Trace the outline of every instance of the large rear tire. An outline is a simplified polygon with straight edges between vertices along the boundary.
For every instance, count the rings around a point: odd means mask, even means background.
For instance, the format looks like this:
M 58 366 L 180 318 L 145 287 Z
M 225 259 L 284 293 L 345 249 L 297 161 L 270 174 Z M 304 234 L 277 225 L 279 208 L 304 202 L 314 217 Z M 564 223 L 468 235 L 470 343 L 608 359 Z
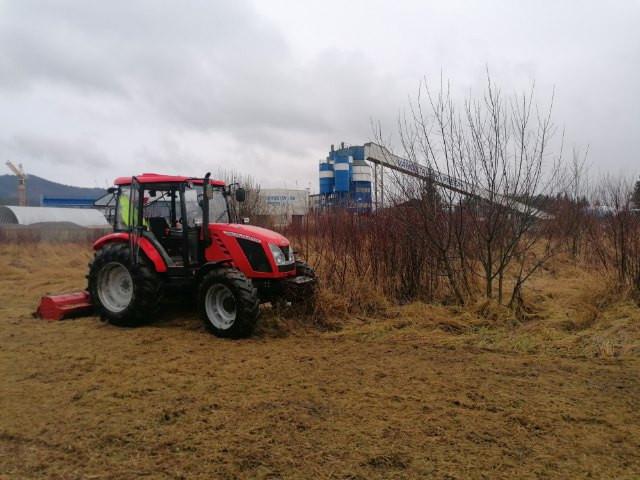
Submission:
M 110 243 L 97 251 L 93 261 L 90 265 L 88 279 L 88 287 L 92 302 L 101 318 L 117 326 L 137 326 L 150 320 L 158 310 L 162 294 L 162 282 L 148 260 L 142 255 L 137 265 L 132 263 L 129 245 L 124 243 Z
M 257 290 L 249 279 L 241 272 L 236 269 L 228 267 L 219 267 L 206 274 L 200 283 L 198 304 L 201 318 L 209 331 L 219 337 L 230 338 L 240 338 L 250 336 L 256 324 L 259 314 L 259 300 Z

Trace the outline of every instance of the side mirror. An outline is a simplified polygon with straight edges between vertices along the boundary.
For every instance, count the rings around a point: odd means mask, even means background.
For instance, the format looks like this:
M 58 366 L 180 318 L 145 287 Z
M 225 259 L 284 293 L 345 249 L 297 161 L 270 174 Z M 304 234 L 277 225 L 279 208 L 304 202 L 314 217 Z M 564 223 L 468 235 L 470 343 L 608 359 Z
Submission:
M 242 224 L 249 224 L 250 222 L 250 218 L 248 217 L 243 217 L 242 220 Z
M 240 187 L 235 190 L 235 197 L 236 201 L 240 202 L 244 202 L 246 198 L 246 192 L 244 188 L 243 188 Z
M 113 194 L 117 192 L 117 187 L 110 187 L 107 189 L 107 193 L 109 194 Z

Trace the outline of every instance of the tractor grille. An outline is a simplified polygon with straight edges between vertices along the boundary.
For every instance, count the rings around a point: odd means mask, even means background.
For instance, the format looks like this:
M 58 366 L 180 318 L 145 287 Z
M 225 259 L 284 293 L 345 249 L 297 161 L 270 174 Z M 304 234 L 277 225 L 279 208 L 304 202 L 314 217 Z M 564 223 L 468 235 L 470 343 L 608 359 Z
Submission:
M 242 238 L 237 237 L 236 239 L 247 258 L 253 270 L 259 272 L 271 272 L 272 270 L 265 252 L 261 244 Z

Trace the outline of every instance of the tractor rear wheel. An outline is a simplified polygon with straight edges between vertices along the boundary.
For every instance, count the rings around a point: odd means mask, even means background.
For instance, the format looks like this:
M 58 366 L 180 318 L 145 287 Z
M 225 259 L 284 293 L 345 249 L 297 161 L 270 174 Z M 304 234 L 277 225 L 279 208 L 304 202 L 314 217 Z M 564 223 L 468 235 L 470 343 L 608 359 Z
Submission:
M 236 269 L 227 267 L 219 267 L 206 274 L 200 283 L 199 292 L 199 302 L 200 315 L 208 330 L 217 336 L 229 338 L 239 338 L 249 336 L 252 332 L 259 315 L 259 302 L 257 290 L 249 279 L 241 272 Z
M 146 258 L 142 256 L 137 264 L 132 264 L 130 249 L 127 243 L 112 243 L 105 246 L 96 252 L 94 259 L 90 266 L 88 278 L 89 284 L 88 288 L 93 303 L 102 318 L 117 326 L 136 326 L 151 319 L 153 314 L 157 312 L 162 291 L 162 282 L 155 271 Z

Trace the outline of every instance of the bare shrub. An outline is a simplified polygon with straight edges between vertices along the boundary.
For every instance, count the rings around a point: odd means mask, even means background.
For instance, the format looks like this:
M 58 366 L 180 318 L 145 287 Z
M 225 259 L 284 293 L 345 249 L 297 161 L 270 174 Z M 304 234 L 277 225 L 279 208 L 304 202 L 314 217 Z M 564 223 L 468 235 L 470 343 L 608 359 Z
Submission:
M 551 120 L 553 99 L 545 111 L 539 110 L 534 99 L 534 88 L 522 95 L 506 99 L 487 73 L 486 87 L 480 97 L 467 97 L 460 106 L 454 102 L 448 85 L 441 82 L 439 90 L 434 93 L 426 81 L 422 83 L 417 98 L 410 106 L 409 113 L 401 117 L 399 124 L 401 156 L 427 166 L 432 175 L 427 178 L 393 174 L 393 200 L 395 205 L 412 204 L 416 215 L 402 217 L 442 267 L 453 295 L 460 304 L 474 294 L 474 280 L 481 280 L 485 297 L 515 308 L 520 304 L 523 284 L 558 250 L 559 239 L 552 234 L 550 216 L 535 207 L 537 197 L 558 192 L 562 176 L 558 174 L 562 150 L 556 155 L 551 151 L 550 142 L 555 130 Z M 383 142 L 382 131 L 375 133 L 378 141 Z
M 297 248 L 298 256 L 303 257 L 315 267 L 319 275 L 322 288 L 338 294 L 345 303 L 344 312 L 369 314 L 378 313 L 386 308 L 389 300 L 402 303 L 418 299 L 426 301 L 441 300 L 450 297 L 450 291 L 438 273 L 438 265 L 431 249 L 412 228 L 408 228 L 405 217 L 416 217 L 414 209 L 400 207 L 391 210 L 379 212 L 375 215 L 356 215 L 343 211 L 310 214 L 301 225 L 291 225 L 284 232 Z
M 605 176 L 598 186 L 596 203 L 601 208 L 593 209 L 588 224 L 588 233 L 590 244 L 590 252 L 604 270 L 614 272 L 618 285 L 640 289 L 640 212 L 633 209 L 633 184 L 627 177 L 619 177 Z

